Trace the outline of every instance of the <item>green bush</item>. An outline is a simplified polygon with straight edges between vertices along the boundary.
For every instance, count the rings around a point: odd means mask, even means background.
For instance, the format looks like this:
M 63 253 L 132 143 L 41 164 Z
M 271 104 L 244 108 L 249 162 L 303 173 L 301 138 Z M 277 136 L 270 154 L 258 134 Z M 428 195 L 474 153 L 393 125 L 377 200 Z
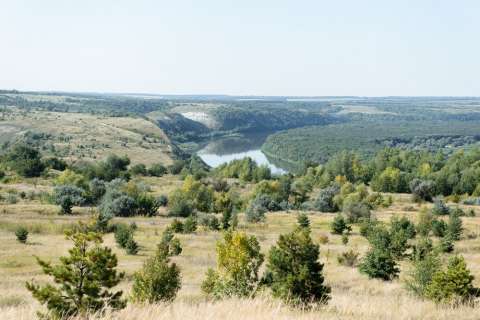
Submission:
M 186 218 L 183 224 L 183 233 L 187 234 L 196 232 L 197 226 L 197 222 L 195 217 L 194 216 L 190 216 Z
M 162 237 L 160 242 L 158 245 L 157 250 L 158 254 L 163 255 L 167 257 L 180 255 L 182 251 L 183 250 L 180 242 L 178 238 L 175 237 L 171 229 L 167 228 L 162 234 Z
M 161 164 L 159 163 L 155 164 L 153 164 L 148 170 L 148 174 L 151 176 L 160 177 L 167 173 L 167 168 Z
M 170 263 L 168 257 L 167 257 L 159 253 L 145 261 L 141 270 L 136 272 L 133 277 L 132 296 L 132 301 L 141 303 L 145 302 L 150 303 L 166 302 L 174 300 L 178 291 L 181 286 L 181 277 L 179 268 L 177 267 L 175 263 Z
M 456 241 L 460 240 L 461 236 L 463 232 L 463 224 L 461 219 L 456 213 L 452 212 L 449 216 L 448 224 L 447 227 L 447 231 L 452 240 Z
M 267 210 L 262 206 L 252 201 L 252 202 L 248 207 L 245 213 L 246 218 L 247 222 L 254 223 L 256 223 L 261 222 L 265 220 L 265 214 Z
M 71 240 L 74 245 L 68 256 L 60 258 L 60 264 L 55 266 L 50 263 L 37 258 L 39 264 L 45 274 L 54 278 L 55 285 L 47 284 L 42 286 L 29 281 L 25 284 L 27 288 L 40 303 L 46 305 L 52 316 L 62 319 L 66 317 L 73 317 L 77 315 L 97 312 L 106 308 L 120 309 L 125 307 L 126 303 L 121 297 L 122 291 L 113 292 L 111 291 L 123 278 L 125 274 L 116 272 L 117 258 L 108 247 L 101 247 L 102 238 L 100 234 L 92 232 L 83 224 L 74 230 L 67 232 L 67 239 Z
M 75 205 L 80 205 L 84 204 L 86 199 L 84 197 L 85 191 L 82 189 L 72 185 L 63 185 L 57 186 L 54 190 L 53 197 L 56 205 L 60 205 L 62 214 L 72 214 L 72 207 Z
M 117 224 L 115 229 L 114 236 L 116 242 L 121 248 L 125 248 L 127 247 L 127 243 L 133 238 L 133 231 L 130 227 L 125 224 Z
M 418 250 L 418 252 L 424 252 L 422 254 L 418 254 L 414 257 L 412 268 L 408 271 L 407 276 L 405 281 L 407 289 L 413 292 L 416 296 L 425 297 L 427 288 L 431 282 L 434 274 L 440 269 L 440 262 L 439 258 L 437 254 L 431 250 L 431 240 L 430 243 L 430 249 L 427 253 L 422 250 Z
M 286 302 L 295 305 L 305 306 L 312 303 L 326 303 L 330 297 L 330 288 L 324 284 L 323 269 L 323 265 L 318 262 L 319 256 L 319 246 L 313 243 L 309 228 L 298 228 L 291 233 L 280 236 L 275 246 L 270 249 L 268 259 L 265 277 L 265 281 L 270 287 L 274 296 L 280 298 Z
M 331 233 L 334 234 L 340 235 L 344 233 L 345 231 L 349 232 L 351 229 L 351 227 L 347 225 L 347 224 L 343 216 L 339 214 L 337 215 L 336 215 L 332 223 L 331 224 Z
M 133 238 L 134 237 L 130 237 L 127 241 L 125 247 L 127 254 L 131 255 L 135 255 L 138 253 L 139 249 L 139 247 L 137 243 Z
M 206 275 L 206 278 L 202 284 L 202 290 L 208 295 L 218 299 L 226 297 L 250 297 L 254 295 L 259 284 L 258 271 L 264 259 L 263 255 L 260 252 L 260 246 L 257 240 L 254 236 L 247 236 L 244 232 L 228 231 L 224 233 L 223 241 L 217 242 L 217 270 L 209 269 Z
M 309 228 L 310 226 L 310 222 L 308 216 L 304 213 L 302 213 L 297 216 L 297 223 L 299 226 L 300 227 L 305 228 Z
M 449 260 L 447 268 L 444 270 L 437 271 L 432 277 L 431 281 L 425 291 L 425 296 L 430 299 L 438 303 L 462 303 L 469 302 L 474 298 L 479 295 L 479 290 L 473 286 L 473 282 L 474 278 L 471 274 L 466 265 L 464 258 L 460 256 L 454 256 Z
M 15 230 L 15 234 L 18 242 L 19 241 L 21 243 L 25 243 L 27 242 L 28 234 L 29 234 L 28 230 L 24 227 L 20 226 Z
M 447 232 L 447 224 L 442 220 L 433 220 L 432 223 L 432 231 L 433 235 L 440 238 L 444 237 Z
M 373 248 L 368 251 L 366 255 L 363 259 L 361 263 L 359 268 L 361 272 L 367 274 L 371 278 L 376 278 L 386 280 L 391 280 L 398 276 L 399 270 L 396 263 L 394 259 L 390 253 L 376 248 Z
M 41 155 L 37 150 L 26 145 L 20 144 L 16 144 L 10 151 L 5 154 L 4 158 L 7 165 L 14 171 L 21 176 L 26 177 L 36 177 L 40 176 L 43 172 L 45 168 L 44 164 L 41 160 Z

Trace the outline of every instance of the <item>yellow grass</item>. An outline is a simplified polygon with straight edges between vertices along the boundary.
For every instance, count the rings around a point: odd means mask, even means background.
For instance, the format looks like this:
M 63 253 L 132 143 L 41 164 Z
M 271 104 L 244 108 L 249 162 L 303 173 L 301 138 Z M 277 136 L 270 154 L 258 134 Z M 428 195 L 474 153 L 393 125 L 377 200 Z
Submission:
M 323 234 L 329 238 L 328 243 L 321 245 L 321 260 L 324 265 L 326 283 L 332 287 L 332 299 L 327 305 L 317 310 L 303 311 L 290 309 L 272 298 L 266 293 L 252 300 L 241 300 L 235 299 L 218 302 L 207 301 L 201 292 L 200 285 L 208 268 L 215 266 L 215 242 L 221 237 L 220 233 L 201 230 L 192 235 L 179 235 L 183 248 L 182 254 L 172 259 L 182 268 L 182 287 L 176 300 L 170 305 L 143 306 L 130 304 L 126 309 L 117 313 L 104 315 L 103 319 L 226 319 L 230 320 L 243 319 L 353 319 L 480 319 L 478 309 L 463 307 L 454 309 L 436 306 L 432 303 L 412 296 L 405 289 L 403 283 L 405 271 L 409 268 L 409 261 L 401 262 L 401 278 L 390 282 L 371 280 L 359 273 L 357 269 L 341 266 L 337 262 L 337 256 L 348 249 L 354 248 L 362 254 L 368 249 L 368 244 L 355 227 L 347 246 L 342 244 L 340 236 L 330 235 L 329 226 L 334 214 L 315 213 L 310 215 L 313 239 L 317 241 Z M 35 312 L 42 309 L 25 288 L 24 284 L 26 280 L 48 281 L 34 260 L 34 255 L 54 262 L 72 246 L 62 235 L 62 230 L 78 220 L 90 218 L 91 210 L 87 208 L 73 208 L 77 215 L 69 216 L 56 216 L 54 206 L 24 201 L 17 204 L 0 206 L 0 319 L 31 319 L 35 317 Z M 139 254 L 135 256 L 126 255 L 124 251 L 116 246 L 112 234 L 104 236 L 104 244 L 113 248 L 119 259 L 119 268 L 127 273 L 127 277 L 119 286 L 128 298 L 133 273 L 141 267 L 144 260 L 153 253 L 164 229 L 173 219 L 163 216 L 151 218 L 136 217 L 115 220 L 129 223 L 134 221 L 139 227 L 134 237 L 141 246 Z M 274 244 L 279 234 L 291 231 L 296 220 L 296 211 L 269 214 L 264 225 L 240 225 L 247 233 L 256 235 L 260 242 L 264 253 Z M 474 284 L 480 287 L 480 237 L 458 241 L 454 248 L 466 258 L 469 267 L 476 279 Z M 421 207 L 411 204 L 407 195 L 394 195 L 395 201 L 392 207 L 375 212 L 376 216 L 386 221 L 394 214 L 406 215 L 413 219 Z M 147 178 L 155 194 L 168 193 L 181 183 L 171 175 L 160 178 Z M 13 233 L 14 228 L 19 225 L 28 225 L 32 230 L 26 245 L 17 242 Z M 463 217 L 467 233 L 480 234 L 480 217 Z

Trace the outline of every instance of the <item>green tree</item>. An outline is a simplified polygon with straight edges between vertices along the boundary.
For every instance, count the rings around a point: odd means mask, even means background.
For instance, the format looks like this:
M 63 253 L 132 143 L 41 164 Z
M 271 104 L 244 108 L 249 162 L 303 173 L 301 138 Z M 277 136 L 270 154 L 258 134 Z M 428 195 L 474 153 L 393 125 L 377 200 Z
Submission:
M 468 269 L 464 258 L 460 256 L 455 256 L 450 259 L 446 270 L 440 270 L 434 274 L 430 283 L 427 287 L 425 293 L 426 297 L 438 303 L 464 303 L 479 295 L 479 289 L 473 286 L 473 282 L 474 278 Z
M 79 227 L 66 233 L 67 239 L 73 241 L 73 247 L 69 251 L 69 255 L 60 258 L 60 265 L 54 265 L 39 258 L 37 260 L 44 273 L 54 278 L 55 284 L 38 285 L 33 282 L 27 282 L 26 287 L 41 304 L 46 304 L 48 310 L 58 318 L 67 317 L 98 311 L 108 307 L 118 309 L 125 307 L 126 303 L 121 297 L 123 291 L 112 292 L 111 289 L 117 285 L 123 278 L 125 274 L 116 272 L 117 258 L 110 248 L 101 246 L 102 239 L 99 233 L 91 232 L 87 226 L 81 224 Z
M 27 242 L 28 234 L 29 234 L 28 230 L 24 227 L 20 226 L 15 230 L 15 234 L 18 242 L 19 241 L 21 243 L 25 243 Z
M 462 221 L 460 217 L 457 213 L 453 212 L 449 215 L 449 218 L 447 226 L 447 232 L 451 238 L 452 240 L 456 241 L 460 240 L 463 230 L 463 225 Z
M 179 268 L 175 263 L 171 263 L 166 252 L 159 250 L 154 257 L 152 257 L 145 261 L 141 270 L 136 272 L 133 277 L 132 296 L 132 300 L 136 302 L 146 302 L 151 303 L 166 302 L 174 300 L 178 291 L 181 286 L 181 277 Z
M 72 214 L 72 207 L 75 205 L 80 205 L 84 204 L 86 199 L 84 197 L 85 191 L 82 189 L 72 185 L 61 185 L 54 188 L 53 198 L 55 203 L 61 207 L 61 214 Z
M 294 305 L 307 305 L 310 303 L 326 303 L 330 297 L 330 288 L 324 284 L 323 269 L 323 264 L 318 262 L 319 256 L 319 246 L 313 243 L 309 228 L 296 228 L 293 232 L 280 236 L 275 246 L 270 249 L 268 257 L 268 262 L 265 277 L 265 281 L 271 288 L 274 296 Z
M 331 233 L 334 234 L 340 235 L 347 231 L 347 232 L 351 230 L 351 227 L 347 225 L 346 221 L 345 220 L 342 215 L 339 214 L 335 216 L 335 217 L 331 224 Z
M 37 177 L 41 175 L 44 171 L 45 167 L 41 160 L 41 156 L 38 150 L 23 144 L 17 144 L 6 154 L 4 158 L 7 165 L 18 174 L 24 177 Z
M 257 239 L 253 236 L 247 236 L 244 232 L 231 231 L 227 231 L 224 235 L 223 241 L 217 242 L 217 270 L 209 269 L 207 273 L 206 278 L 202 284 L 202 289 L 206 294 L 218 299 L 231 296 L 242 297 L 249 297 L 255 294 L 259 282 L 258 271 L 265 257 L 260 252 L 260 246 Z
M 310 222 L 308 216 L 304 213 L 302 213 L 297 216 L 297 223 L 300 227 L 305 228 L 309 228 L 310 226 Z

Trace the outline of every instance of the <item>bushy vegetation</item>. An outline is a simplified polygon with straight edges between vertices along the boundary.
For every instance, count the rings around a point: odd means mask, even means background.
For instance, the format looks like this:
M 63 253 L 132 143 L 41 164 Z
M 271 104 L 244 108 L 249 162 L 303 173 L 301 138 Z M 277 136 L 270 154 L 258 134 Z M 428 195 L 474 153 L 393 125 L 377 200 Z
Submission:
M 181 286 L 181 277 L 179 268 L 176 264 L 170 262 L 169 257 L 171 254 L 169 249 L 162 245 L 160 246 L 155 255 L 144 262 L 142 269 L 136 272 L 133 277 L 132 296 L 133 301 L 138 302 L 146 302 L 150 303 L 167 302 L 173 300 Z
M 324 284 L 323 269 L 323 265 L 318 261 L 319 255 L 319 246 L 314 244 L 310 236 L 310 228 L 299 227 L 292 232 L 288 234 L 280 236 L 275 246 L 270 249 L 268 256 L 268 260 L 265 277 L 265 281 L 271 289 L 274 296 L 294 305 L 299 305 L 306 306 L 312 303 L 326 303 L 330 297 L 330 288 Z
M 73 316 L 99 311 L 105 308 L 119 309 L 125 307 L 126 301 L 122 299 L 122 291 L 115 292 L 111 291 L 123 278 L 125 274 L 116 272 L 117 258 L 110 248 L 100 246 L 102 239 L 100 234 L 90 231 L 88 226 L 81 225 L 74 230 L 67 232 L 67 239 L 73 241 L 73 246 L 66 257 L 61 257 L 59 265 L 53 265 L 49 262 L 36 258 L 45 274 L 53 277 L 55 284 L 40 285 L 33 282 L 27 282 L 26 287 L 40 303 L 46 305 L 48 310 L 56 317 L 60 318 Z
M 259 281 L 258 271 L 264 259 L 263 254 L 260 253 L 260 247 L 257 239 L 253 236 L 247 236 L 245 233 L 236 231 L 227 231 L 224 235 L 223 240 L 217 243 L 217 268 L 208 270 L 206 278 L 202 284 L 202 289 L 206 294 L 218 299 L 226 297 L 252 297 L 255 293 L 258 287 Z

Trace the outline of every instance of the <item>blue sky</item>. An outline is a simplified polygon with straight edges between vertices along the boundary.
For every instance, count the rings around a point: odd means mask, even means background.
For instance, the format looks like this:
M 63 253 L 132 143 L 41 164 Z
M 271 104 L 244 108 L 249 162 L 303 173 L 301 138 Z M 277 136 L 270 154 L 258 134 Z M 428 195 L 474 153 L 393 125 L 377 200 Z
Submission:
M 339 1 L 225 0 L 169 1 L 75 0 L 1 0 L 0 8 L 0 88 L 39 90 L 114 92 L 140 92 L 180 94 L 315 95 L 357 95 L 368 96 L 403 95 L 480 95 L 480 1 L 375 0 Z

